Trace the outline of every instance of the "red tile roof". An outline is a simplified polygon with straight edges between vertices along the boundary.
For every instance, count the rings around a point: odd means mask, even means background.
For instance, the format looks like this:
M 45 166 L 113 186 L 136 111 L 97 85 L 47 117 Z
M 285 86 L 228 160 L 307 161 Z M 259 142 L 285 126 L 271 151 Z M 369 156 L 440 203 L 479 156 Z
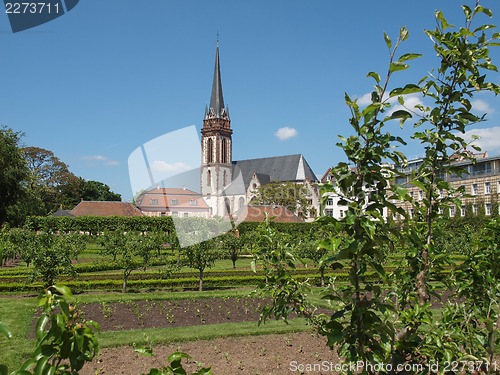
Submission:
M 129 217 L 136 216 L 145 216 L 135 206 L 130 203 L 125 202 L 97 201 L 82 201 L 74 208 L 70 212 L 70 214 L 76 217 L 85 216 L 125 216 Z
M 303 222 L 304 220 L 295 215 L 295 214 L 283 206 L 271 205 L 247 205 L 240 214 L 239 212 L 234 216 L 241 217 L 242 215 L 246 215 L 243 221 L 264 221 L 266 212 L 271 217 L 276 216 L 272 221 L 279 222 Z M 236 217 L 235 220 L 239 220 Z

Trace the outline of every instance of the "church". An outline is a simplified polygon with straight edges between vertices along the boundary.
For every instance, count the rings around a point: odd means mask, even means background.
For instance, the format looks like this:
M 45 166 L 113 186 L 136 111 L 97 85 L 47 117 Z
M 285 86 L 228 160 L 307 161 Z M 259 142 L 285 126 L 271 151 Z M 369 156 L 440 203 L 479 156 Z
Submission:
M 202 196 L 209 207 L 213 216 L 230 217 L 238 221 L 238 217 L 256 196 L 257 189 L 271 182 L 291 182 L 302 185 L 307 189 L 308 195 L 309 212 L 306 221 L 312 221 L 320 212 L 320 197 L 316 176 L 302 154 L 270 157 L 235 161 L 233 157 L 232 131 L 228 108 L 224 103 L 221 79 L 219 55 L 219 47 L 217 43 L 212 90 L 209 106 L 206 106 L 202 129 L 201 191 Z

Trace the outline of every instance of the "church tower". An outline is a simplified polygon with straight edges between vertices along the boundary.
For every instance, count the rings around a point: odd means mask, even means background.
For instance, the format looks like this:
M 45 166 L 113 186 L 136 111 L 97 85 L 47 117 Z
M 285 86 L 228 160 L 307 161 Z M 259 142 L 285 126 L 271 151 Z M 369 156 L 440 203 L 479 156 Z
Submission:
M 220 70 L 219 55 L 219 46 L 217 45 L 213 82 L 210 102 L 210 106 L 206 109 L 201 132 L 202 136 L 201 186 L 201 193 L 207 203 L 212 209 L 212 215 L 224 216 L 228 211 L 226 207 L 227 203 L 221 193 L 232 182 L 232 130 L 230 127 L 230 120 L 228 110 L 228 106 L 224 107 Z

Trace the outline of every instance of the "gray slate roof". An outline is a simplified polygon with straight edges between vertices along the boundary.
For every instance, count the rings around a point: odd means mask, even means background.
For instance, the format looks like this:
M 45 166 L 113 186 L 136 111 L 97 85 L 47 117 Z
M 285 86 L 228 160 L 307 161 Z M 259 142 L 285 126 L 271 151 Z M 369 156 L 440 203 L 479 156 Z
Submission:
M 73 216 L 70 212 L 70 210 L 65 210 L 61 208 L 60 208 L 51 215 L 54 217 L 73 217 Z
M 227 195 L 236 194 L 244 194 L 248 188 L 253 174 L 256 173 L 258 178 L 262 185 L 265 185 L 272 181 L 283 181 L 300 182 L 307 178 L 313 182 L 317 181 L 316 176 L 302 154 L 297 154 L 293 155 L 281 156 L 264 158 L 233 161 L 233 183 L 226 188 L 223 194 Z

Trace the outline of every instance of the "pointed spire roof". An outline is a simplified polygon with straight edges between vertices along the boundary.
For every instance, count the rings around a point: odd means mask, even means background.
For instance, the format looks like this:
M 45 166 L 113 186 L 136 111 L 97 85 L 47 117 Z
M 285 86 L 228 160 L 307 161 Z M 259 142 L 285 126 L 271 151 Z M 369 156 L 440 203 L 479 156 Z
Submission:
M 220 73 L 219 52 L 219 47 L 217 42 L 217 46 L 215 64 L 213 82 L 210 104 L 209 109 L 209 115 L 214 118 L 226 118 L 227 114 L 224 107 L 224 103 L 222 91 L 221 77 Z

